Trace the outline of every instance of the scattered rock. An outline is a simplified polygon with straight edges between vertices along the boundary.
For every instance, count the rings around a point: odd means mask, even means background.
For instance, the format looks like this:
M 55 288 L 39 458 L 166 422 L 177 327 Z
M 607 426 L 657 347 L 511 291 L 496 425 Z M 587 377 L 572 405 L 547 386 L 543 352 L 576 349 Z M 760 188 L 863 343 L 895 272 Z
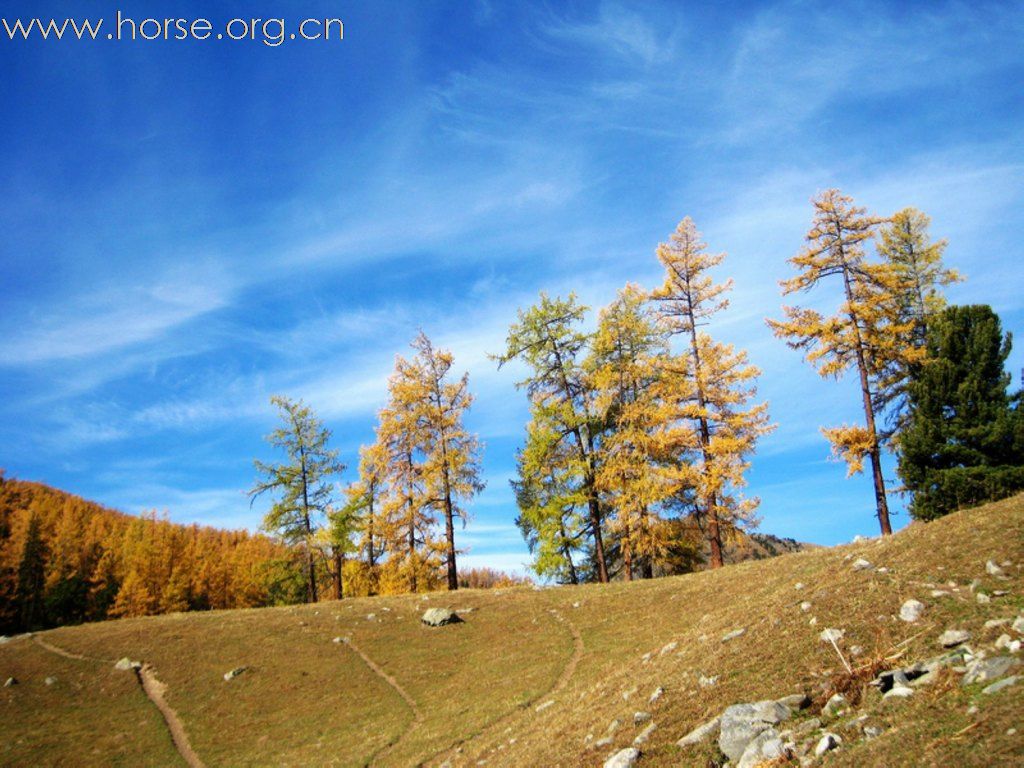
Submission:
M 54 685 L 57 681 L 56 678 L 47 676 L 44 681 L 45 685 L 50 686 Z
M 138 661 L 133 661 L 127 657 L 123 657 L 115 663 L 115 669 L 119 671 L 126 671 L 134 669 L 141 669 L 142 663 Z
M 826 628 L 820 633 L 819 637 L 822 642 L 833 642 L 837 643 L 842 640 L 845 634 L 845 630 L 834 628 Z
M 339 644 L 343 642 L 343 638 L 341 636 L 337 636 L 332 639 L 332 643 Z
M 1012 686 L 1016 684 L 1021 678 L 1018 676 L 1010 676 L 991 684 L 982 690 L 982 693 L 990 695 Z
M 939 589 L 935 589 L 931 591 L 931 597 L 936 598 L 946 597 L 951 594 L 947 591 Z
M 664 693 L 664 688 L 660 686 L 653 691 L 648 700 L 648 704 L 654 704 L 660 700 Z
M 805 586 L 802 582 L 798 582 L 794 585 L 794 589 L 800 591 L 798 590 L 802 590 L 806 587 Z
M 649 652 L 644 654 L 641 658 L 641 663 L 645 664 L 649 662 L 652 656 L 652 652 Z
M 1011 656 L 999 656 L 989 659 L 974 659 L 967 664 L 967 670 L 961 682 L 964 687 L 976 683 L 993 681 L 1005 675 L 1009 670 L 1018 665 L 1019 661 Z
M 745 634 L 746 630 L 745 628 L 739 628 L 722 635 L 721 642 L 725 643 L 737 638 Z
M 638 688 L 634 687 L 626 691 L 621 694 L 624 701 L 627 701 L 637 692 Z
M 223 679 L 226 681 L 230 681 L 235 678 L 239 676 L 246 671 L 247 671 L 248 667 L 244 666 L 233 668 L 233 669 L 223 675 Z
M 677 746 L 684 747 L 701 743 L 714 736 L 719 733 L 721 717 L 715 717 L 715 718 L 697 727 L 677 742 Z
M 426 610 L 421 617 L 421 622 L 429 626 L 436 627 L 461 622 L 462 620 L 455 612 L 450 609 L 437 607 Z
M 1024 616 L 1019 616 L 1012 622 L 1011 628 L 1015 631 L 1021 634 L 1024 634 Z
M 863 543 L 869 541 L 869 537 L 863 535 L 857 534 L 853 538 L 851 543 L 856 544 Z
M 857 558 L 852 565 L 852 569 L 855 571 L 869 570 L 873 570 L 874 566 L 870 562 L 863 558 Z
M 637 748 L 632 747 L 621 750 L 610 757 L 603 763 L 603 768 L 631 768 L 635 765 L 641 754 Z
M 800 605 L 801 610 L 805 612 L 810 610 L 812 607 L 812 603 L 808 601 L 803 601 Z
M 727 708 L 721 715 L 719 741 L 719 747 L 732 760 L 740 760 L 751 741 L 764 731 L 789 718 L 791 713 L 788 707 L 775 701 L 768 700 L 759 702 L 734 705 Z
M 926 606 L 916 599 L 907 599 L 900 608 L 899 617 L 902 621 L 909 623 L 914 623 L 920 618 Z
M 994 644 L 994 647 L 1001 650 L 1006 649 L 1010 646 L 1011 642 L 1011 636 L 1005 633 L 998 637 Z
M 864 654 L 864 650 L 861 646 L 857 645 L 852 645 L 848 650 L 852 657 L 859 657 Z
M 791 710 L 802 710 L 811 705 L 811 698 L 805 694 L 801 693 L 790 695 L 777 699 L 777 703 L 781 704 Z
M 698 682 L 699 686 L 703 688 L 712 687 L 716 685 L 720 676 L 706 676 L 700 675 Z
M 772 761 L 783 756 L 786 751 L 782 740 L 774 728 L 769 727 L 759 733 L 748 743 L 737 764 L 737 768 L 753 768 L 767 761 Z
M 996 576 L 1002 576 L 1004 572 L 1002 568 L 993 561 L 989 560 L 986 564 L 986 571 L 989 575 Z
M 634 738 L 633 745 L 635 747 L 639 747 L 645 744 L 653 733 L 658 728 L 654 722 L 649 722 L 643 731 Z
M 1006 596 L 1010 593 L 1009 590 L 999 589 L 992 591 L 991 596 L 997 598 Z
M 651 714 L 647 712 L 643 711 L 638 711 L 634 713 L 633 720 L 634 726 L 638 726 L 646 722 L 651 720 Z
M 4 685 L 5 688 L 11 687 L 19 684 L 19 682 L 16 678 L 12 677 L 8 677 L 5 682 Z
M 815 757 L 819 757 L 841 745 L 841 738 L 834 734 L 830 733 L 825 733 L 816 744 L 814 751 Z
M 913 689 L 904 685 L 896 685 L 883 695 L 883 699 L 898 698 L 906 698 L 912 696 L 914 693 Z
M 882 728 L 878 726 L 869 725 L 863 728 L 863 732 L 866 739 L 871 739 L 876 738 L 884 732 Z
M 539 705 L 534 710 L 539 713 L 545 710 L 554 705 L 554 700 L 548 700 Z
M 376 620 L 376 615 L 373 613 L 371 613 L 366 615 L 366 617 L 365 617 L 367 621 L 372 621 Z
M 848 709 L 849 703 L 847 699 L 841 693 L 836 693 L 827 701 L 822 710 L 822 715 L 826 717 L 833 717 Z
M 818 718 L 811 718 L 798 724 L 792 728 L 792 734 L 798 736 L 803 736 L 811 733 L 821 727 L 823 722 Z
M 999 619 L 992 619 L 985 622 L 984 626 L 986 629 L 999 627 L 1010 623 L 1012 619 L 1006 618 L 1001 618 Z
M 673 651 L 677 648 L 678 644 L 676 641 L 673 641 L 668 643 L 660 649 L 659 655 L 664 655 Z
M 938 639 L 939 644 L 947 648 L 951 648 L 962 644 L 968 641 L 971 636 L 969 632 L 965 630 L 954 630 L 950 629 L 945 631 Z
M 987 594 L 980 591 L 976 593 L 976 601 L 980 604 L 989 604 L 991 601 L 991 597 Z

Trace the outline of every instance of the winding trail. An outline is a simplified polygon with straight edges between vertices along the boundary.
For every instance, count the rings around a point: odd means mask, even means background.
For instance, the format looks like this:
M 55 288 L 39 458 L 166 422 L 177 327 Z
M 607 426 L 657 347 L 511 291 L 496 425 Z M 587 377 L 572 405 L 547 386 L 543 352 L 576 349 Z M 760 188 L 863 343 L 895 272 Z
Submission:
M 173 742 L 180 755 L 191 768 L 204 768 L 204 765 L 191 746 L 183 725 L 175 710 L 166 701 L 164 695 L 167 689 L 166 685 L 157 679 L 151 665 L 147 663 L 134 671 L 141 686 L 146 695 L 157 708 L 161 714 L 170 733 Z
M 422 714 L 416 702 L 408 692 L 403 689 L 396 679 L 385 671 L 364 652 L 349 638 L 345 638 L 343 644 L 352 650 L 374 673 L 388 684 L 400 696 L 412 713 L 412 720 L 406 728 L 393 740 L 383 745 L 367 759 L 366 765 L 372 765 L 375 761 L 394 748 L 414 730 L 423 720 Z
M 206 768 L 191 746 L 182 722 L 176 712 L 166 701 L 164 695 L 168 686 L 157 679 L 151 665 L 145 663 L 139 668 L 132 669 L 143 692 L 159 711 L 169 732 L 173 743 L 182 758 L 190 768 Z M 93 657 L 70 651 L 55 645 L 34 634 L 31 638 L 42 648 L 52 653 L 68 659 L 105 664 L 114 664 L 115 660 Z
M 523 706 L 510 710 L 485 726 L 480 732 L 456 741 L 422 761 L 422 765 L 431 764 L 452 753 L 461 746 L 485 737 L 505 726 L 514 719 L 523 715 L 536 714 L 534 705 L 560 693 L 568 684 L 573 676 L 585 650 L 583 638 L 577 627 L 557 609 L 549 609 L 550 614 L 558 621 L 567 626 L 573 638 L 573 652 L 552 687 Z

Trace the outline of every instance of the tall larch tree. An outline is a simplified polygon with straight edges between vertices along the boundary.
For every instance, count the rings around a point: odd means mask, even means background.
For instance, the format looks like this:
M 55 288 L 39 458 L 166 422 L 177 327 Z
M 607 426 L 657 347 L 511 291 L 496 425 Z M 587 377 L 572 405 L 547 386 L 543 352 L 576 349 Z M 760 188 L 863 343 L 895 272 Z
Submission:
M 899 281 L 898 299 L 901 314 L 900 321 L 907 329 L 903 343 L 918 350 L 919 354 L 908 361 L 905 356 L 896 356 L 876 394 L 876 411 L 888 410 L 887 428 L 883 436 L 890 439 L 906 426 L 908 384 L 917 372 L 919 359 L 926 354 L 929 322 L 947 305 L 942 288 L 965 279 L 955 270 L 944 267 L 943 258 L 947 240 L 932 241 L 929 234 L 930 218 L 915 208 L 906 208 L 893 215 L 879 231 L 877 250 L 881 258 L 892 267 Z
M 386 542 L 382 512 L 382 501 L 386 491 L 385 472 L 385 450 L 379 442 L 360 448 L 359 479 L 346 488 L 347 506 L 353 513 L 358 537 L 357 549 L 365 566 L 365 593 L 369 595 L 377 594 L 380 562 L 386 553 Z
M 429 397 L 422 375 L 415 363 L 397 355 L 394 371 L 388 380 L 389 402 L 380 412 L 377 434 L 383 480 L 387 490 L 381 505 L 382 532 L 389 554 L 383 573 L 389 591 L 405 591 L 416 592 L 431 587 L 441 545 L 434 536 L 436 521 L 435 509 L 429 502 L 422 448 L 426 440 L 425 425 L 422 410 Z
M 546 422 L 553 425 L 560 440 L 571 441 L 574 474 L 578 476 L 581 491 L 586 499 L 596 572 L 599 582 L 609 581 L 603 536 L 603 512 L 596 483 L 598 445 L 600 434 L 599 424 L 593 414 L 595 390 L 582 362 L 590 341 L 590 335 L 578 329 L 588 311 L 571 293 L 567 299 L 552 299 L 542 292 L 539 303 L 527 310 L 518 312 L 518 321 L 510 327 L 505 352 L 495 357 L 501 367 L 517 358 L 527 365 L 530 373 L 516 385 L 525 389 L 537 414 Z
M 459 517 L 465 526 L 466 512 L 463 504 L 485 488 L 480 476 L 481 444 L 476 436 L 467 431 L 463 420 L 474 399 L 469 391 L 468 372 L 454 380 L 450 375 L 454 359 L 450 351 L 435 348 L 422 330 L 412 344 L 416 352 L 415 362 L 425 385 L 427 400 L 421 405 L 424 463 L 427 490 L 430 502 L 440 507 L 445 527 L 445 552 L 447 587 L 453 591 L 458 589 L 454 520 Z
M 654 562 L 662 556 L 668 545 L 657 509 L 671 488 L 660 468 L 666 451 L 661 403 L 657 396 L 658 361 L 668 351 L 665 338 L 653 321 L 645 292 L 635 285 L 627 285 L 611 305 L 602 310 L 588 363 L 597 393 L 596 406 L 605 423 L 605 434 L 600 447 L 597 484 L 615 514 L 610 529 L 618 537 L 623 579 L 632 580 L 635 568 L 644 579 L 653 577 Z
M 852 367 L 858 375 L 865 424 L 821 429 L 836 453 L 846 461 L 851 475 L 862 471 L 865 457 L 870 460 L 877 516 L 883 536 L 892 532 L 881 458 L 882 442 L 876 412 L 878 391 L 884 386 L 886 372 L 903 356 L 902 366 L 912 364 L 916 352 L 902 343 L 910 327 L 902 317 L 900 297 L 903 283 L 892 264 L 868 262 L 864 247 L 883 220 L 868 214 L 837 189 L 828 189 L 813 199 L 814 219 L 803 250 L 788 261 L 799 274 L 780 283 L 784 295 L 808 291 L 831 279 L 840 284 L 843 300 L 837 312 L 829 317 L 813 309 L 784 305 L 785 320 L 767 320 L 777 337 L 784 339 L 790 347 L 802 351 L 821 376 L 837 378 Z
M 331 433 L 303 401 L 293 401 L 286 397 L 276 396 L 270 400 L 278 409 L 283 425 L 267 436 L 267 442 L 287 455 L 285 461 L 278 463 L 254 461 L 259 477 L 249 493 L 252 502 L 266 492 L 276 497 L 263 522 L 263 529 L 279 536 L 287 543 L 302 548 L 305 565 L 307 602 L 316 602 L 319 596 L 316 575 L 315 536 L 331 502 L 334 488 L 330 478 L 343 471 L 344 467 L 338 460 L 338 452 L 328 447 Z
M 511 481 L 519 512 L 516 522 L 522 533 L 533 558 L 532 568 L 538 576 L 553 579 L 560 583 L 579 584 L 580 576 L 576 561 L 581 542 L 589 530 L 586 513 L 587 499 L 579 484 L 575 467 L 575 449 L 557 433 L 560 427 L 546 419 L 545 414 L 535 409 L 527 426 L 526 444 L 517 452 L 517 478 Z
M 696 430 L 697 462 L 693 491 L 696 520 L 706 532 L 712 569 L 723 566 L 723 526 L 731 528 L 750 522 L 759 500 L 742 496 L 740 489 L 745 485 L 744 474 L 749 465 L 746 457 L 754 451 L 757 439 L 772 429 L 768 422 L 767 403 L 751 404 L 756 394 L 755 380 L 761 371 L 748 362 L 746 352 L 715 340 L 707 333 L 698 329 L 729 304 L 724 295 L 731 287 L 732 280 L 716 284 L 709 271 L 723 262 L 725 254 L 710 254 L 693 221 L 686 216 L 666 243 L 659 245 L 656 253 L 666 272 L 663 285 L 651 293 L 659 320 L 669 335 L 681 339 L 685 350 L 678 358 L 665 357 L 662 378 L 667 400 L 675 400 L 674 419 L 690 422 Z M 680 490 L 685 495 L 689 491 L 684 484 Z

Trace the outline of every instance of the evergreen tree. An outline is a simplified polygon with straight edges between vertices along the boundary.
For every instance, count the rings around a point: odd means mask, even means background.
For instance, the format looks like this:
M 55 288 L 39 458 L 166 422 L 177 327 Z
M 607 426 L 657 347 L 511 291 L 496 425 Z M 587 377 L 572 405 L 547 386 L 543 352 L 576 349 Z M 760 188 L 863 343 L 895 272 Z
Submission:
M 685 449 L 688 443 L 697 443 L 695 471 L 688 481 L 680 484 L 680 493 L 687 494 L 692 483 L 696 519 L 706 530 L 713 569 L 723 566 L 723 526 L 732 528 L 751 521 L 759 500 L 743 498 L 740 492 L 749 463 L 746 458 L 754 450 L 758 438 L 772 429 L 768 422 L 767 404 L 750 404 L 757 391 L 753 383 L 760 371 L 748 362 L 746 353 L 714 340 L 707 332 L 697 330 L 729 305 L 724 295 L 731 287 L 732 280 L 716 284 L 708 271 L 722 262 L 726 254 L 709 254 L 693 221 L 688 216 L 678 226 L 668 242 L 658 246 L 657 255 L 665 270 L 665 283 L 651 294 L 661 323 L 669 335 L 682 337 L 686 348 L 681 360 L 664 357 L 661 381 L 664 389 L 662 400 L 670 404 L 669 422 L 689 422 L 695 432 L 691 441 L 684 439 L 679 448 Z
M 1003 335 L 998 316 L 986 305 L 950 307 L 930 321 L 928 333 L 928 359 L 910 383 L 908 423 L 900 439 L 899 472 L 906 486 L 914 495 L 909 510 L 915 519 L 930 520 L 955 510 L 1008 496 L 1024 489 L 1024 413 L 1021 392 L 1011 398 L 1006 391 L 1011 381 L 1003 366 L 1012 346 L 1010 334 Z
M 805 351 L 805 357 L 823 377 L 838 377 L 852 367 L 858 373 L 865 424 L 821 429 L 836 453 L 847 462 L 850 474 L 861 472 L 865 458 L 870 459 L 877 515 L 883 536 L 892 532 L 881 460 L 881 432 L 877 423 L 876 398 L 896 360 L 903 358 L 899 365 L 911 365 L 922 357 L 921 351 L 903 343 L 910 326 L 902 316 L 900 276 L 892 265 L 872 263 L 865 258 L 863 243 L 873 237 L 874 230 L 883 220 L 866 215 L 865 209 L 854 206 L 852 199 L 831 188 L 812 200 L 816 213 L 803 250 L 789 261 L 798 271 L 797 276 L 781 282 L 784 294 L 807 291 L 832 277 L 841 282 L 843 302 L 835 315 L 825 316 L 815 310 L 786 306 L 784 321 L 767 320 L 777 337 L 786 339 L 788 346 Z
M 317 602 L 318 596 L 314 550 L 314 535 L 330 503 L 333 486 L 328 479 L 343 470 L 336 451 L 327 447 L 331 434 L 303 401 L 294 402 L 286 397 L 274 396 L 270 402 L 278 408 L 283 424 L 266 438 L 274 447 L 283 450 L 287 457 L 284 463 L 268 464 L 256 459 L 255 466 L 261 477 L 249 492 L 252 501 L 267 491 L 277 497 L 263 521 L 264 530 L 278 534 L 287 544 L 301 547 L 304 553 L 307 589 L 306 602 Z
M 591 336 L 577 329 L 584 318 L 587 308 L 579 304 L 572 293 L 567 299 L 552 299 L 542 293 L 539 303 L 526 311 L 519 310 L 518 321 L 510 327 L 505 353 L 495 357 L 501 367 L 515 359 L 521 359 L 531 371 L 517 386 L 526 389 L 536 415 L 552 427 L 558 441 L 569 441 L 571 452 L 559 451 L 559 455 L 571 459 L 568 470 L 586 501 L 596 574 L 599 581 L 608 582 L 608 572 L 603 535 L 603 512 L 596 482 L 601 424 L 594 414 L 594 387 L 582 363 Z

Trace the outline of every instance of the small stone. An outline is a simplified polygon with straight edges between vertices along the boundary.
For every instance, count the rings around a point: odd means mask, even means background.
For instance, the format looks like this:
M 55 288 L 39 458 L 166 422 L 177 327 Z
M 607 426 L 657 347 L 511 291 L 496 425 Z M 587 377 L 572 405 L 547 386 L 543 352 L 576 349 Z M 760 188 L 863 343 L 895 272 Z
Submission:
M 1012 640 L 1007 646 L 1007 650 L 1014 654 L 1020 652 L 1022 645 L 1022 640 Z
M 991 684 L 982 690 L 983 694 L 991 695 L 1016 684 L 1020 678 L 1019 676 L 1010 676 Z
M 635 727 L 640 725 L 651 720 L 651 714 L 647 712 L 643 711 L 638 711 L 634 713 L 633 720 Z
M 969 632 L 965 630 L 954 630 L 950 629 L 945 631 L 938 639 L 938 643 L 944 647 L 951 648 L 962 644 L 968 641 L 971 636 Z
M 811 699 L 806 694 L 800 693 L 786 696 L 776 700 L 780 704 L 792 710 L 802 710 L 811 705 Z
M 1020 616 L 1015 619 L 1012 624 L 1011 628 L 1018 633 L 1024 634 L 1024 616 Z
M 656 724 L 653 722 L 649 722 L 642 732 L 635 737 L 632 746 L 639 747 L 645 744 L 650 738 L 650 737 L 657 728 Z
M 245 672 L 248 668 L 244 666 L 234 668 L 222 676 L 225 681 L 230 681 Z
M 809 621 L 809 625 L 812 626 L 816 626 L 818 622 L 817 617 L 812 616 L 810 620 Z
M 1012 619 L 1006 618 L 999 619 L 995 619 L 989 620 L 984 623 L 984 626 L 986 629 L 999 627 L 1010 623 Z
M 909 623 L 913 623 L 917 621 L 925 609 L 925 605 L 916 599 L 907 599 L 900 608 L 899 617 L 902 621 Z
M 1002 568 L 993 561 L 989 560 L 986 564 L 986 571 L 989 575 L 996 576 L 1001 576 L 1004 572 Z
M 19 684 L 19 682 L 16 678 L 12 677 L 8 677 L 4 684 L 5 689 Z
M 367 621 L 372 621 L 376 620 L 376 614 L 372 613 L 366 615 L 366 617 L 365 617 Z
M 992 681 L 1004 676 L 1012 668 L 1019 665 L 1019 661 L 1011 656 L 999 656 L 989 659 L 975 659 L 968 663 L 966 672 L 961 682 L 964 687 L 976 683 Z
M 879 573 L 881 574 L 885 574 L 889 573 L 889 569 L 890 568 L 882 566 L 884 567 L 879 567 L 876 569 L 878 574 Z
M 452 609 L 437 607 L 428 609 L 422 614 L 421 619 L 422 623 L 432 627 L 438 627 L 451 624 L 460 623 L 463 621 Z
M 805 586 L 802 582 L 798 582 L 794 585 L 794 589 L 798 591 L 802 590 L 806 587 Z
M 664 688 L 660 686 L 653 691 L 648 700 L 648 704 L 654 704 L 660 700 L 664 693 Z
M 849 705 L 848 700 L 841 693 L 836 693 L 828 700 L 822 710 L 822 715 L 828 717 L 834 717 L 847 709 Z
M 46 677 L 44 681 L 45 685 L 50 686 L 54 685 L 57 681 L 56 678 L 52 677 Z
M 716 685 L 720 676 L 706 676 L 700 675 L 698 682 L 699 686 L 703 688 L 712 687 Z
M 644 654 L 641 658 L 641 663 L 645 664 L 649 662 L 652 656 L 652 652 L 649 652 Z
M 896 685 L 883 695 L 883 699 L 898 698 L 906 698 L 912 696 L 914 692 L 912 688 L 907 687 L 903 685 Z
M 870 725 L 863 728 L 863 732 L 866 739 L 871 739 L 876 738 L 883 733 L 883 729 L 877 726 Z
M 862 647 L 858 645 L 854 645 L 848 649 L 851 656 L 855 657 L 859 657 L 863 655 L 864 651 Z
M 845 630 L 834 628 L 826 628 L 820 633 L 819 637 L 821 642 L 837 643 L 842 640 L 845 634 Z
M 991 596 L 997 598 L 1006 596 L 1011 593 L 1008 591 L 1010 590 L 998 589 L 992 591 Z
M 793 727 L 792 733 L 797 736 L 802 736 L 807 735 L 820 728 L 822 724 L 821 720 L 818 718 L 810 718 Z
M 989 604 L 991 601 L 991 597 L 987 594 L 983 592 L 976 592 L 976 599 L 977 603 L 982 604 Z
M 554 700 L 548 700 L 539 705 L 534 710 L 539 713 L 545 710 L 554 705 Z
M 966 715 L 974 715 L 978 714 L 979 710 L 978 706 L 974 704 L 971 704 L 966 711 Z
M 837 735 L 830 733 L 825 733 L 817 743 L 814 750 L 815 757 L 819 757 L 839 746 L 841 739 Z
M 127 671 L 133 668 L 132 662 L 128 657 L 123 657 L 115 663 L 114 668 L 119 671 Z
M 746 628 L 738 628 L 723 635 L 720 642 L 728 642 L 741 636 L 746 632 Z
M 637 692 L 638 688 L 636 687 L 623 692 L 622 697 L 624 701 L 628 701 L 630 697 Z
M 856 544 L 863 543 L 869 541 L 869 537 L 863 535 L 857 534 L 853 538 L 851 543 Z
M 931 597 L 936 598 L 947 597 L 950 593 L 947 591 L 939 589 L 931 590 Z
M 610 757 L 603 763 L 603 768 L 632 768 L 641 755 L 640 750 L 636 748 L 632 747 L 621 750 Z
M 343 638 L 341 636 L 337 636 L 332 639 L 332 643 L 339 644 L 343 642 Z
M 869 570 L 873 570 L 874 566 L 870 562 L 863 558 L 857 558 L 852 565 L 852 569 L 855 571 Z
M 993 646 L 997 649 L 1004 649 L 1008 648 L 1011 642 L 1011 636 L 1005 633 L 998 637 Z
M 808 601 L 803 601 L 800 605 L 800 609 L 805 612 L 809 611 L 812 607 L 812 603 Z
M 720 726 L 720 716 L 715 718 L 697 727 L 677 742 L 677 746 L 681 747 L 685 747 L 697 744 L 707 740 L 718 733 Z

